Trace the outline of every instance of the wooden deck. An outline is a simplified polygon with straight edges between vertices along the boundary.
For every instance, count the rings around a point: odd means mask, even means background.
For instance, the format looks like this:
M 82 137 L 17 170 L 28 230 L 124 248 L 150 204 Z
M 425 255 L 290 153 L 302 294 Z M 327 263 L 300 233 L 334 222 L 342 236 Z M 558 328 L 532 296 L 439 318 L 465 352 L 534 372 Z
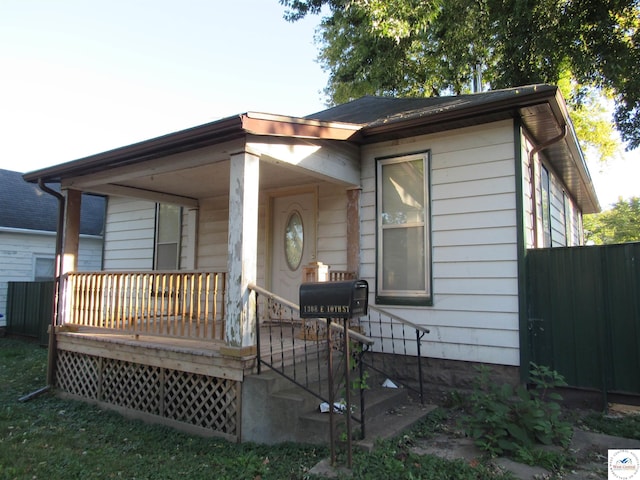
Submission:
M 233 441 L 241 441 L 242 385 L 244 377 L 257 371 L 256 353 L 241 355 L 230 353 L 222 341 L 171 337 L 76 325 L 66 325 L 57 329 L 56 389 L 60 395 L 97 404 L 132 417 L 163 424 L 191 433 L 208 436 L 221 436 Z M 284 328 L 272 345 L 265 341 L 261 354 L 266 357 L 282 359 L 286 362 L 294 357 L 292 338 Z M 268 338 L 268 327 L 262 327 L 261 334 Z M 307 343 L 297 338 L 296 346 Z
M 254 372 L 256 365 L 255 354 L 238 356 L 227 354 L 224 342 L 217 340 L 208 340 L 185 337 L 173 337 L 151 334 L 141 334 L 103 328 L 71 325 L 67 325 L 59 328 L 57 334 L 57 349 L 63 350 L 159 366 L 179 369 L 241 381 L 244 376 Z M 261 353 L 262 357 L 275 356 L 289 356 L 294 346 L 291 333 L 284 328 L 276 343 L 263 342 Z M 263 326 L 260 331 L 263 338 L 269 337 L 269 326 Z M 298 345 L 302 342 L 298 339 Z

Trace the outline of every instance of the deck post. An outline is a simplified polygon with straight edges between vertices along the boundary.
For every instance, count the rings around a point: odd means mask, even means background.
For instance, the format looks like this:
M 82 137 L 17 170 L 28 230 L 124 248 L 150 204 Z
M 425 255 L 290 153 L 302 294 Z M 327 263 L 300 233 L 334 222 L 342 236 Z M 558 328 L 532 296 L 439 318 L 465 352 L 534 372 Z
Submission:
M 81 197 L 81 192 L 77 190 L 69 189 L 64 191 L 65 201 L 64 231 L 63 238 L 63 249 L 62 274 L 77 270 L 79 245 L 80 225 Z
M 259 158 L 246 152 L 231 155 L 230 166 L 229 213 L 228 242 L 228 275 L 226 321 L 225 330 L 227 346 L 242 351 L 255 346 L 256 338 L 255 307 L 255 295 L 249 290 L 248 285 L 256 282 L 257 270 L 259 183 Z

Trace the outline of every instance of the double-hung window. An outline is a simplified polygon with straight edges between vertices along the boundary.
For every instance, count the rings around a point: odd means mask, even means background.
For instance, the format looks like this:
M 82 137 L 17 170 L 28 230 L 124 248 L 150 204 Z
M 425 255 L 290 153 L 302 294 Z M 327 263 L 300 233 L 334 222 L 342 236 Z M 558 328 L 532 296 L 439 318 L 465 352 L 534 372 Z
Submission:
M 154 262 L 156 270 L 174 270 L 179 269 L 182 209 L 178 206 L 165 204 L 158 204 L 156 214 L 156 224 L 155 255 Z
M 428 305 L 432 303 L 431 278 L 429 172 L 429 152 L 423 152 L 401 156 L 381 158 L 377 159 L 376 179 L 377 183 L 377 264 L 376 303 L 384 304 L 411 305 Z

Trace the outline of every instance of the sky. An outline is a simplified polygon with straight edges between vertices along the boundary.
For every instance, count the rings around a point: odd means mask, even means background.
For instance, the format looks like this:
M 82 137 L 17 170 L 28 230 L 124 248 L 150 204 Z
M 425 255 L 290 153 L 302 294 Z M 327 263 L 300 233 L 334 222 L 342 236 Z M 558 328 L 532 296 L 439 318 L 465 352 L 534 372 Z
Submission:
M 294 24 L 283 20 L 284 8 L 275 0 L 0 0 L 0 168 L 26 172 L 65 162 L 248 111 L 304 116 L 327 108 L 322 93 L 328 77 L 316 61 L 317 49 L 313 42 L 314 32 L 320 18 L 310 17 Z M 640 196 L 640 149 L 602 166 L 587 159 L 601 205 L 605 209 L 620 197 Z

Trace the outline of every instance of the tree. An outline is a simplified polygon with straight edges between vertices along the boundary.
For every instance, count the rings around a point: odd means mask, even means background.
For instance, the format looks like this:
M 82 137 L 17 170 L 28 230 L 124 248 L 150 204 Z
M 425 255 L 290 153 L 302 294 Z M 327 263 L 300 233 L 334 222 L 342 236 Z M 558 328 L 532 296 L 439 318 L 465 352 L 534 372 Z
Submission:
M 482 74 L 483 83 L 494 89 L 537 83 L 564 84 L 563 92 L 574 112 L 583 112 L 578 136 L 593 144 L 606 146 L 599 152 L 605 157 L 611 152 L 612 132 L 611 122 L 602 116 L 593 117 L 591 108 L 606 96 L 615 99 L 615 123 L 629 150 L 640 146 L 640 8 L 638 0 L 279 0 L 286 7 L 285 18 L 292 22 L 311 14 L 319 14 L 328 9 L 330 14 L 322 18 L 316 39 L 320 46 L 319 61 L 330 74 L 326 92 L 331 104 L 342 103 L 366 94 L 402 96 L 432 96 L 447 93 L 461 94 L 472 91 L 473 79 Z
M 636 197 L 632 197 L 627 200 L 620 199 L 615 203 L 611 209 L 597 214 L 585 215 L 583 220 L 584 224 L 585 239 L 586 243 L 591 241 L 597 245 L 622 243 L 627 242 L 640 241 L 640 198 Z

